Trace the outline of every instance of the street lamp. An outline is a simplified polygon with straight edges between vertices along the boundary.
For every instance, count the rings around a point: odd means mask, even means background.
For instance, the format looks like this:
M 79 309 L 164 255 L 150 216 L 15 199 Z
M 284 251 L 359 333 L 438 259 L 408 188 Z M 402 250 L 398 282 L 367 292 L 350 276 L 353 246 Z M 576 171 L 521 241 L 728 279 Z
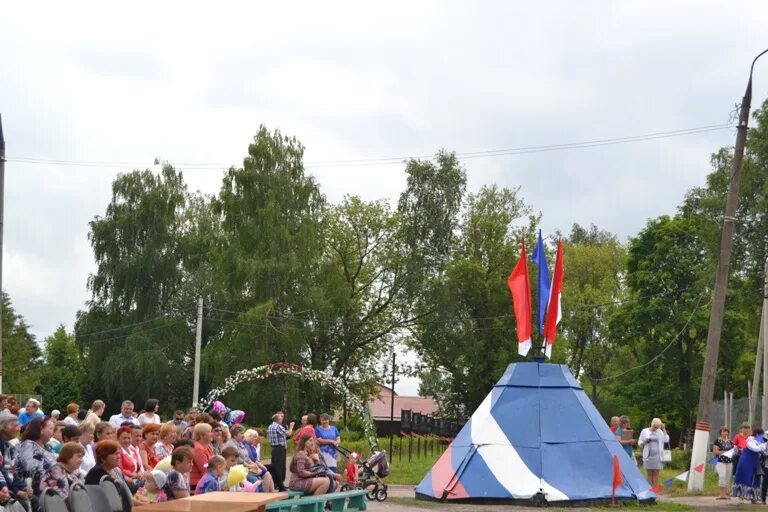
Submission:
M 716 272 L 713 299 L 708 331 L 707 345 L 702 374 L 697 421 L 695 429 L 688 486 L 689 492 L 703 491 L 704 472 L 695 471 L 695 468 L 706 462 L 709 437 L 710 421 L 724 310 L 725 297 L 730 266 L 741 170 L 747 135 L 747 131 L 752 95 L 752 78 L 755 62 L 763 55 L 768 53 L 767 48 L 752 60 L 747 87 L 741 104 L 732 165 L 732 171 L 727 198 L 721 238 L 719 258 Z

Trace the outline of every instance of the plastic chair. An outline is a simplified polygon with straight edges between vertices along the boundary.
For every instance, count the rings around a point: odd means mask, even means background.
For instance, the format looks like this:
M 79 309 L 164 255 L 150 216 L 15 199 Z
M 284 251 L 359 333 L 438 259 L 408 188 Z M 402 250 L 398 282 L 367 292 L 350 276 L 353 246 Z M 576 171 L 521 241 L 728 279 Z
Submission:
M 85 485 L 94 512 L 122 512 L 122 506 L 115 511 L 112 506 L 108 497 L 103 489 L 100 485 Z
M 44 491 L 40 497 L 40 508 L 42 512 L 69 512 L 66 501 L 56 489 L 49 488 Z
M 70 512 L 97 512 L 94 508 L 87 490 L 83 484 L 75 483 L 70 489 L 67 501 Z
M 133 502 L 132 493 L 130 489 L 125 481 L 121 479 L 116 479 L 114 482 L 114 486 L 115 486 L 122 501 L 122 507 L 123 512 L 131 512 L 133 506 Z

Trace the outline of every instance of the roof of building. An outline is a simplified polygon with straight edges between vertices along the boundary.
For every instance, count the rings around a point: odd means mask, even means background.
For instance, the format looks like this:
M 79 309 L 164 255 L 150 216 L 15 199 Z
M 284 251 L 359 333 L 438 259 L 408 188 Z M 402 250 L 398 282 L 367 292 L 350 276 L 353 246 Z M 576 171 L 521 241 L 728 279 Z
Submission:
M 401 410 L 410 410 L 416 413 L 437 416 L 439 411 L 438 405 L 434 398 L 429 396 L 410 396 L 398 395 L 395 391 L 394 418 L 399 421 L 401 414 Z M 382 421 L 391 419 L 391 389 L 385 386 L 378 385 L 378 396 L 374 396 L 369 399 L 369 406 L 373 419 Z

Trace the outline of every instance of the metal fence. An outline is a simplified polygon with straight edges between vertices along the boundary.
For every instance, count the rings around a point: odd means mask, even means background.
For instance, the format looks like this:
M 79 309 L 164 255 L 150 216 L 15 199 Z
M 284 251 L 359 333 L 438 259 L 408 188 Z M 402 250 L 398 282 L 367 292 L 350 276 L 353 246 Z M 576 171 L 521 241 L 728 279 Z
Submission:
M 734 398 L 728 401 L 729 409 L 729 419 L 726 425 L 726 421 L 725 400 L 713 402 L 713 407 L 711 415 L 710 444 L 718 437 L 718 431 L 721 426 L 728 426 L 732 436 L 737 433 L 741 423 L 749 421 L 749 400 L 746 396 L 742 398 Z M 755 406 L 755 412 L 752 424 L 760 424 L 762 416 L 761 397 L 758 397 Z M 768 427 L 768 425 L 764 425 L 763 428 Z

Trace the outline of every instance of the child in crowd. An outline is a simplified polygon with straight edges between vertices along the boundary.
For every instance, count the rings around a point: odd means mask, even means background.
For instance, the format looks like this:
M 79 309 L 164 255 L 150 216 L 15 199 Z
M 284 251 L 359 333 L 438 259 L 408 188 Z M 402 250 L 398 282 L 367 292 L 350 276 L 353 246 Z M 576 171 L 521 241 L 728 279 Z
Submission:
M 168 472 L 165 485 L 163 489 L 168 500 L 184 498 L 190 496 L 189 474 L 193 465 L 193 449 L 185 445 L 174 449 L 171 456 L 171 463 L 172 469 Z
M 219 479 L 225 476 L 226 472 L 226 463 L 225 458 L 219 455 L 215 455 L 208 462 L 206 475 L 197 483 L 195 491 L 196 495 L 220 490 Z
M 222 451 L 222 455 L 226 462 L 226 471 L 223 477 L 219 481 L 219 487 L 221 491 L 239 492 L 243 491 L 248 492 L 262 492 L 263 488 L 260 480 L 252 483 L 247 480 L 249 472 L 247 468 L 243 465 L 238 463 L 239 461 L 238 452 L 236 448 L 229 446 Z
M 149 504 L 167 501 L 167 497 L 163 489 L 167 480 L 166 474 L 158 470 L 153 470 L 144 472 L 144 485 L 138 489 L 135 495 L 135 499 L 142 504 Z
M 357 464 L 359 460 L 359 456 L 356 452 L 352 452 L 348 459 L 348 463 L 346 469 L 346 480 L 348 483 L 357 484 L 358 476 L 358 468 Z

